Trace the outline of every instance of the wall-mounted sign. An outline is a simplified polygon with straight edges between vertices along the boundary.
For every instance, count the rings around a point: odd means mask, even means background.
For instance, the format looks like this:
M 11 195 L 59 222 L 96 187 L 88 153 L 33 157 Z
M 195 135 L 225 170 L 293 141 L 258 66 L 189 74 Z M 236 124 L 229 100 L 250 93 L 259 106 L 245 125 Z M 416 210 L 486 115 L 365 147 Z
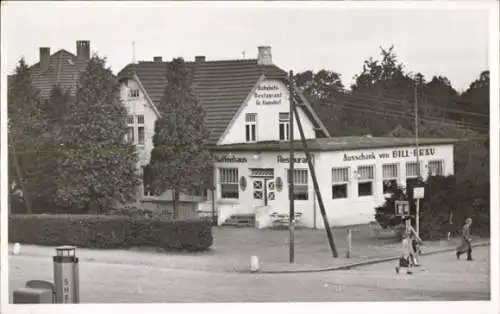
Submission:
M 289 157 L 285 157 L 281 155 L 278 155 L 277 158 L 277 162 L 280 163 L 288 163 L 290 162 L 290 158 Z M 307 158 L 303 157 L 295 157 L 294 160 L 295 163 L 307 163 Z
M 215 157 L 215 161 L 221 163 L 245 163 L 247 162 L 247 158 L 245 157 L 240 157 L 231 155 L 227 155 L 219 156 L 221 155 L 216 155 Z
M 281 177 L 277 177 L 276 180 L 276 188 L 278 192 L 282 192 L 281 191 L 283 187 L 283 183 Z
M 398 216 L 406 217 L 409 216 L 410 212 L 409 202 L 407 201 L 402 201 L 396 200 L 395 203 L 395 215 Z
M 392 152 L 388 152 L 374 153 L 376 152 L 362 153 L 352 154 L 344 153 L 343 160 L 344 161 L 372 160 L 380 159 L 397 158 L 411 158 L 417 156 L 417 149 L 398 149 L 390 151 Z M 433 156 L 435 153 L 435 148 L 418 148 L 419 156 Z
M 263 83 L 256 88 L 254 95 L 256 101 L 256 105 L 278 105 L 282 104 L 283 93 L 281 91 L 280 87 L 278 83 Z
M 245 177 L 243 175 L 240 179 L 240 186 L 242 191 L 245 191 L 247 186 L 247 181 Z

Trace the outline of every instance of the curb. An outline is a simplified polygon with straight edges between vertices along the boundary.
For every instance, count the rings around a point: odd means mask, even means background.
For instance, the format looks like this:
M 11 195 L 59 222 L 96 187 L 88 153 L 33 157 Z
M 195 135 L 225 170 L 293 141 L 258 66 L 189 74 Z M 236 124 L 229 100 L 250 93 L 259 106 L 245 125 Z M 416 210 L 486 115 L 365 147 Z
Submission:
M 399 260 L 400 256 L 395 257 L 390 257 L 374 259 L 345 265 L 324 268 L 312 269 L 290 270 L 272 270 L 268 271 L 262 270 L 255 273 L 270 274 L 279 274 L 302 273 L 310 273 L 323 272 L 343 270 L 349 270 L 354 268 L 392 261 Z M 448 252 L 452 252 L 456 250 L 456 248 L 448 248 L 444 249 L 439 249 L 423 253 L 419 256 L 424 256 Z M 490 242 L 481 243 L 473 244 L 472 247 L 490 246 Z

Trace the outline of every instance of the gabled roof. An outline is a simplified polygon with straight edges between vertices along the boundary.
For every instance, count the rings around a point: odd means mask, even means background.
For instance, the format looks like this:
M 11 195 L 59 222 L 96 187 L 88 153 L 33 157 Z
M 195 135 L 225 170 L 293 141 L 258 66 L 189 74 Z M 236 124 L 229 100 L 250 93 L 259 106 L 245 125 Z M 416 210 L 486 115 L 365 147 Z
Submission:
M 271 79 L 287 82 L 287 73 L 275 65 L 258 65 L 256 59 L 240 60 L 185 62 L 192 76 L 193 91 L 196 95 L 200 103 L 205 108 L 205 122 L 209 132 L 209 143 L 215 143 L 221 136 L 261 76 Z M 134 74 L 138 77 L 154 104 L 158 106 L 161 100 L 166 82 L 165 74 L 167 62 L 149 61 L 128 65 L 118 73 L 118 79 L 132 78 Z M 317 128 L 321 128 L 321 123 L 315 119 L 312 110 L 305 110 Z
M 48 97 L 53 86 L 58 84 L 65 90 L 69 90 L 72 95 L 75 93 L 79 78 L 80 73 L 85 70 L 88 60 L 81 58 L 79 58 L 75 55 L 63 49 L 61 49 L 49 57 L 49 62 L 48 69 L 42 73 L 40 70 L 40 64 L 39 62 L 30 67 L 34 87 L 38 88 L 42 97 Z

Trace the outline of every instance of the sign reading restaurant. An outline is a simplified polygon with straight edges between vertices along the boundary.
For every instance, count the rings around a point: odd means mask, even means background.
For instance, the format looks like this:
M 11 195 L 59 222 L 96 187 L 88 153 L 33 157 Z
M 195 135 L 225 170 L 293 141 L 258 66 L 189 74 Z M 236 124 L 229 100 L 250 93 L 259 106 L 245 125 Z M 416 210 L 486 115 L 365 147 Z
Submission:
M 282 104 L 282 99 L 283 95 L 280 88 L 278 83 L 264 83 L 256 87 L 254 94 L 256 101 L 256 105 L 278 105 Z
M 343 160 L 344 161 L 370 160 L 374 160 L 378 157 L 379 159 L 396 158 L 409 158 L 417 156 L 417 149 L 400 149 L 398 150 L 394 150 L 390 153 L 385 152 L 379 153 L 372 152 L 368 153 L 350 154 L 344 153 Z M 435 148 L 420 148 L 418 151 L 420 156 L 433 156 L 435 153 Z

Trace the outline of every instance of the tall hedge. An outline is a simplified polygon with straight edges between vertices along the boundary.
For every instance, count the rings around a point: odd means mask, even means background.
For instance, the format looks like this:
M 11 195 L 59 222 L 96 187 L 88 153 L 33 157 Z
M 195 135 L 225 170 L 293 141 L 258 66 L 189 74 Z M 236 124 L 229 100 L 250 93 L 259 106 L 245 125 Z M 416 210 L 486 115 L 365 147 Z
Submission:
M 167 220 L 159 218 L 97 215 L 10 215 L 9 220 L 9 242 L 19 242 L 25 244 L 45 245 L 49 246 L 70 245 L 87 248 L 126 248 L 134 246 L 147 246 L 156 247 L 168 250 L 180 250 L 193 251 L 206 250 L 212 245 L 213 241 L 210 222 L 198 219 L 188 220 Z

